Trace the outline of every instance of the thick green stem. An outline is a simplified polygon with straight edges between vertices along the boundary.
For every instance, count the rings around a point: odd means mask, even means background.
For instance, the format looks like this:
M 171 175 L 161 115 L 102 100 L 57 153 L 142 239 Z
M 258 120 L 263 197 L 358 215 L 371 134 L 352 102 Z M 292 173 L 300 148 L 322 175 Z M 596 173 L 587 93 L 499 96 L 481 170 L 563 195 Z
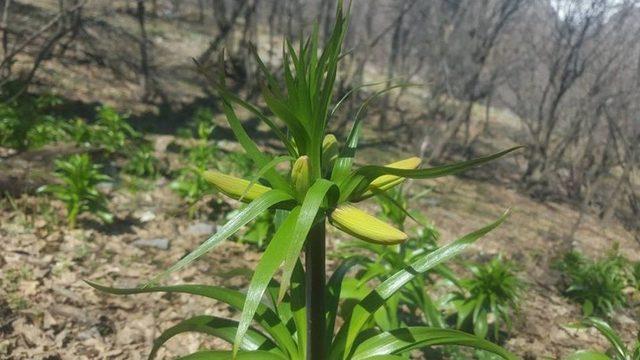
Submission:
M 307 360 L 322 360 L 326 359 L 325 347 L 326 331 L 325 290 L 326 283 L 325 264 L 325 223 L 323 219 L 313 227 L 308 235 L 305 250 L 305 264 L 306 270 L 305 274 L 306 292 L 307 324 Z

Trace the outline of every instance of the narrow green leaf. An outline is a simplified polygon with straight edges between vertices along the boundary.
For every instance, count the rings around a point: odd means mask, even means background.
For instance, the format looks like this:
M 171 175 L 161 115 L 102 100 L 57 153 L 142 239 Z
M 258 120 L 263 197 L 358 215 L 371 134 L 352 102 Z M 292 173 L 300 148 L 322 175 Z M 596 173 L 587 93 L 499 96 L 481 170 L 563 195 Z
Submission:
M 286 156 L 279 156 L 273 159 L 259 169 L 259 170 L 252 178 L 249 184 L 244 192 L 238 201 L 241 201 L 245 197 L 247 193 L 251 188 L 259 179 L 261 177 L 268 171 L 275 168 L 277 165 L 286 161 L 291 161 L 292 157 L 284 155 Z
M 329 113 L 329 118 L 332 118 L 337 111 L 344 102 L 352 95 L 356 92 L 363 88 L 367 87 L 374 86 L 389 82 L 394 80 L 387 80 L 369 83 L 361 84 L 353 87 L 348 90 L 335 104 Z
M 299 220 L 295 226 L 295 230 L 286 251 L 286 257 L 283 269 L 279 299 L 283 298 L 289 286 L 289 280 L 304 244 L 306 237 L 310 230 L 326 197 L 333 191 L 333 197 L 337 197 L 337 186 L 333 183 L 325 179 L 318 179 L 307 192 L 301 207 Z
M 298 351 L 298 358 L 302 359 L 306 358 L 307 340 L 307 326 L 306 301 L 305 274 L 303 266 L 299 258 L 298 260 L 291 277 L 290 298 L 293 315 L 293 320 L 295 327 L 295 334 L 297 339 Z
M 616 352 L 621 358 L 629 358 L 630 356 L 627 351 L 625 344 L 622 340 L 611 327 L 607 322 L 599 318 L 594 317 L 590 317 L 585 319 L 581 323 L 585 326 L 590 326 L 595 328 L 609 341 Z
M 397 200 L 391 196 L 385 191 L 381 191 L 377 189 L 372 189 L 372 192 L 381 199 L 401 211 L 405 215 L 411 219 L 417 224 L 424 228 L 427 226 L 417 219 Z
M 296 141 L 296 144 L 300 153 L 304 153 L 305 150 L 309 141 L 309 135 L 308 130 L 304 128 L 300 121 L 287 105 L 287 103 L 280 99 L 267 88 L 262 88 L 262 94 L 266 104 L 273 113 L 284 122 Z
M 286 357 L 276 354 L 264 351 L 258 351 L 240 352 L 234 356 L 233 351 L 201 351 L 182 357 L 176 360 L 289 360 Z
M 373 100 L 391 90 L 402 86 L 404 85 L 394 85 L 381 90 L 369 96 L 361 105 L 356 113 L 354 122 L 347 139 L 345 146 L 342 150 L 340 156 L 335 161 L 331 180 L 338 183 L 347 177 L 351 169 L 357 148 L 358 143 L 362 128 L 363 114 Z
M 284 260 L 286 254 L 281 250 L 287 246 L 293 233 L 300 214 L 300 207 L 295 207 L 285 219 L 281 227 L 277 230 L 260 260 L 252 277 L 244 304 L 234 343 L 233 351 L 237 352 L 240 346 L 242 340 L 251 322 L 262 299 L 263 294 L 273 277 Z
M 152 349 L 148 359 L 154 359 L 160 347 L 170 339 L 179 334 L 187 332 L 196 332 L 208 334 L 219 338 L 231 343 L 236 332 L 238 322 L 233 320 L 207 315 L 200 315 L 182 321 L 176 325 L 166 330 L 154 341 Z M 249 329 L 240 346 L 241 350 L 251 351 L 254 350 L 263 350 L 273 352 L 272 348 L 280 355 L 284 355 L 274 346 L 273 342 L 255 329 Z
M 337 337 L 338 345 L 332 351 L 341 351 L 344 343 L 344 350 L 342 357 L 346 359 L 352 349 L 355 340 L 362 328 L 379 307 L 380 308 L 386 300 L 399 290 L 416 276 L 429 270 L 439 264 L 448 260 L 457 255 L 466 249 L 477 240 L 501 224 L 506 218 L 509 212 L 507 210 L 497 221 L 464 236 L 455 241 L 432 252 L 419 257 L 404 269 L 397 272 L 391 276 L 379 285 L 361 301 L 357 304 L 353 311 L 349 322 L 342 327 Z
M 358 169 L 346 178 L 340 183 L 341 195 L 342 198 L 357 198 L 364 192 L 369 184 L 375 179 L 383 175 L 392 175 L 416 179 L 431 179 L 456 174 L 474 167 L 484 164 L 523 147 L 517 146 L 491 155 L 466 161 L 424 169 L 401 169 L 374 165 L 364 166 Z
M 294 199 L 290 195 L 279 190 L 272 190 L 257 198 L 242 209 L 213 235 L 194 250 L 163 272 L 152 279 L 147 285 L 154 283 L 173 272 L 180 270 L 206 253 L 239 230 L 243 226 L 257 217 L 274 205 L 286 201 Z
M 356 348 L 351 360 L 366 360 L 378 355 L 398 354 L 407 352 L 413 349 L 438 345 L 453 345 L 466 346 L 491 352 L 508 360 L 519 360 L 516 356 L 499 346 L 473 335 L 455 330 L 416 326 L 397 329 L 374 336 L 364 341 Z
M 590 351 L 586 351 L 582 350 L 584 351 L 579 351 L 572 354 L 565 359 L 566 360 L 611 360 L 611 358 L 605 354 L 598 352 Z
M 488 323 L 487 314 L 486 310 L 483 309 L 478 312 L 478 314 L 474 322 L 474 334 L 475 334 L 479 337 L 484 339 L 486 336 L 488 332 Z
M 246 295 L 238 291 L 220 287 L 204 285 L 187 284 L 183 285 L 148 287 L 144 288 L 116 288 L 104 286 L 90 281 L 85 281 L 87 284 L 100 291 L 117 295 L 125 295 L 145 293 L 163 292 L 170 293 L 184 293 L 206 297 L 215 300 L 225 303 L 237 310 L 242 310 L 246 297 Z M 281 322 L 279 317 L 269 308 L 263 304 L 259 304 L 256 312 L 255 319 L 260 325 L 276 342 L 281 350 L 289 354 L 297 354 L 297 349 L 285 325 Z
M 237 140 L 247 153 L 257 165 L 261 167 L 269 163 L 269 158 L 264 153 L 259 150 L 257 146 L 245 131 L 232 106 L 228 101 L 222 101 L 225 114 L 228 122 Z M 286 192 L 290 192 L 290 187 L 283 177 L 274 170 L 270 170 L 266 172 L 265 177 L 270 183 L 272 187 Z
M 331 344 L 333 338 L 335 323 L 337 316 L 343 279 L 351 268 L 361 263 L 365 258 L 361 256 L 353 256 L 344 260 L 336 269 L 327 282 L 326 291 L 326 306 L 327 318 L 326 316 L 327 329 L 326 333 L 327 337 L 325 344 Z
M 197 68 L 200 72 L 218 92 L 223 101 L 223 111 L 224 111 L 237 139 L 250 156 L 255 158 L 253 160 L 260 164 L 259 158 L 261 156 L 253 150 L 258 149 L 251 139 L 246 134 L 243 129 L 238 129 L 237 126 L 240 122 L 233 108 L 232 103 L 236 103 L 251 112 L 268 125 L 274 133 L 283 143 L 292 154 L 294 149 L 289 139 L 275 124 L 256 107 L 243 100 L 228 90 L 225 84 L 224 61 L 224 52 L 220 52 L 219 62 L 221 69 L 219 70 L 220 76 L 219 81 L 212 77 L 210 72 L 203 66 L 196 61 Z M 237 133 L 236 130 L 242 130 Z

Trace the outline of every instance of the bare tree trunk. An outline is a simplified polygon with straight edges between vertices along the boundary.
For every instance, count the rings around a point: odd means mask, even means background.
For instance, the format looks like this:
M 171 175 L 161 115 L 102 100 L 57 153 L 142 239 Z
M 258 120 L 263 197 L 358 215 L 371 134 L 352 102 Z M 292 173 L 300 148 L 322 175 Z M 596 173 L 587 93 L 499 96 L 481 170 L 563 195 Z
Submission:
M 150 76 L 148 54 L 147 43 L 148 45 L 148 39 L 145 24 L 145 7 L 144 0 L 137 0 L 137 10 L 136 14 L 139 25 L 140 35 L 141 36 L 139 44 L 140 48 L 140 65 L 142 73 L 141 84 L 143 91 L 142 99 L 147 100 L 150 95 Z
M 2 30 L 2 43 L 3 57 L 6 57 L 8 54 L 8 17 L 11 0 L 5 0 L 3 11 L 2 13 L 2 17 L 0 21 L 0 27 Z M 9 63 L 9 66 L 0 68 L 4 72 L 0 75 L 3 77 L 9 77 L 11 73 L 11 66 Z

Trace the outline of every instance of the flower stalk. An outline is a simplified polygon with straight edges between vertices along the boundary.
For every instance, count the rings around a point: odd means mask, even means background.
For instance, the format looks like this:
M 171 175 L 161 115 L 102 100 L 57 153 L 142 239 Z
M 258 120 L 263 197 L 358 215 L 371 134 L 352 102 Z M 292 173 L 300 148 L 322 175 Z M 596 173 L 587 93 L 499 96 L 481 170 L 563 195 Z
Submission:
M 326 359 L 326 344 L 324 343 L 326 338 L 326 321 L 325 317 L 326 311 L 325 297 L 326 285 L 326 276 L 325 269 L 326 257 L 325 240 L 326 234 L 324 217 L 321 221 L 314 225 L 308 234 L 305 249 L 305 269 L 307 325 L 307 345 L 306 356 L 307 360 L 322 360 Z

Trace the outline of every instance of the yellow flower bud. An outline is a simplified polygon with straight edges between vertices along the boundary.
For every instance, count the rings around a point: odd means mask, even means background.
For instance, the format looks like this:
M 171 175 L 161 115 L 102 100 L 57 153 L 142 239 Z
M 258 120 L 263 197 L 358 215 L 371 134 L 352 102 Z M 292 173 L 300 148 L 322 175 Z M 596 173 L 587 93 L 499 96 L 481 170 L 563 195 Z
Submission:
M 339 229 L 355 237 L 368 242 L 385 245 L 391 245 L 403 242 L 408 238 L 407 234 L 392 226 L 350 205 L 345 204 L 338 207 L 330 214 L 329 218 L 332 224 Z
M 311 184 L 311 178 L 310 180 L 311 173 L 309 157 L 304 155 L 297 159 L 293 165 L 291 173 L 291 179 L 293 187 L 295 192 L 300 198 L 304 198 L 305 195 Z
M 406 177 L 386 174 L 388 175 L 383 175 L 373 180 L 369 185 L 366 190 L 357 200 L 362 200 L 370 197 L 374 195 L 374 191 L 385 191 L 405 181 Z M 401 169 L 415 169 L 420 165 L 421 159 L 417 157 L 407 158 L 384 166 L 387 167 Z
M 251 181 L 231 176 L 215 171 L 208 170 L 202 173 L 203 178 L 209 182 L 218 190 L 231 198 L 245 202 L 250 202 L 267 192 L 272 189 L 257 183 L 252 184 L 250 188 Z
M 322 151 L 322 165 L 324 169 L 329 169 L 332 165 L 333 161 L 338 157 L 339 151 L 339 145 L 336 138 L 333 134 L 328 134 L 323 138 Z

